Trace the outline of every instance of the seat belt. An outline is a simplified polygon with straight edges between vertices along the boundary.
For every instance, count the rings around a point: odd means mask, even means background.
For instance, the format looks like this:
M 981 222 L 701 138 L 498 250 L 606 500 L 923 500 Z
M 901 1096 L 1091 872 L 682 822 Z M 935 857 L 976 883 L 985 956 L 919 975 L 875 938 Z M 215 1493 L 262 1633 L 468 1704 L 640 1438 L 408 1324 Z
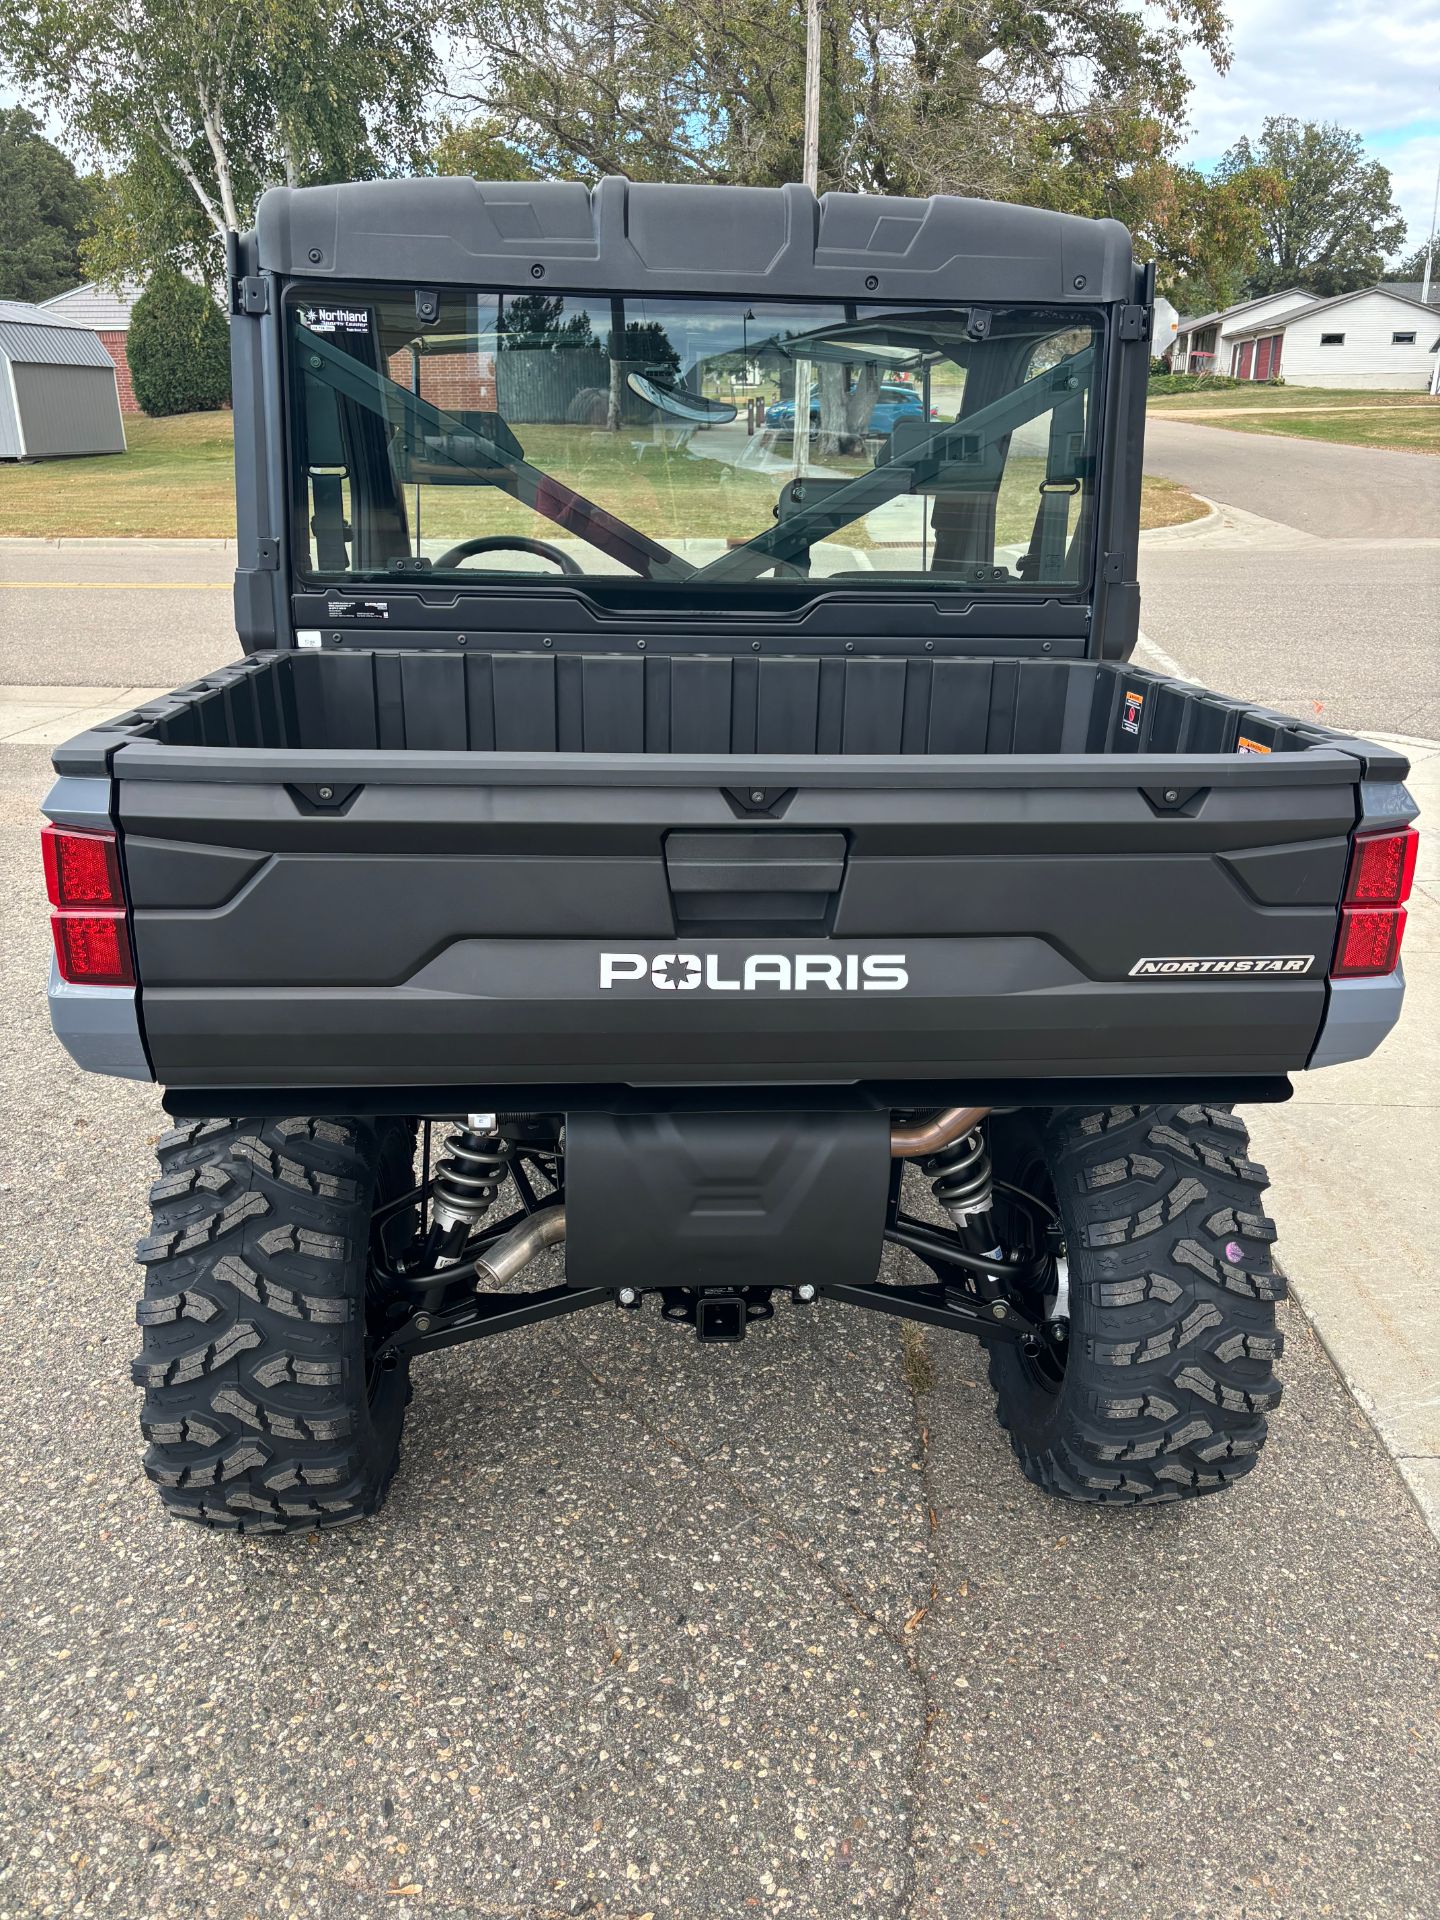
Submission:
M 334 473 L 315 473 L 310 476 L 314 507 L 312 525 L 316 546 L 316 564 L 321 572 L 347 572 L 349 564 L 343 506 L 343 475 Z
M 1067 544 L 1071 499 L 1083 490 L 1079 471 L 1084 440 L 1084 391 L 1077 391 L 1052 409 L 1045 476 L 1040 485 L 1040 498 L 1029 545 L 1019 568 L 1024 576 L 1047 582 L 1062 582 L 1066 577 Z

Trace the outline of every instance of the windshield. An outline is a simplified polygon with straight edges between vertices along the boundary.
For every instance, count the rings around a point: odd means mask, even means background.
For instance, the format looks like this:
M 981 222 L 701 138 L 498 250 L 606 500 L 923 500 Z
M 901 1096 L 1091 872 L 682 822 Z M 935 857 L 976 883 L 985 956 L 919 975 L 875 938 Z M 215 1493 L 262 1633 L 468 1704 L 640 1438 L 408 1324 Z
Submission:
M 894 586 L 912 578 L 932 589 L 1080 588 L 1089 578 L 1099 321 L 1040 308 L 895 307 L 531 293 L 442 295 L 390 288 L 347 295 L 292 293 L 288 305 L 292 406 L 292 495 L 304 573 L 360 580 L 433 575 L 480 585 L 567 579 L 664 583 Z

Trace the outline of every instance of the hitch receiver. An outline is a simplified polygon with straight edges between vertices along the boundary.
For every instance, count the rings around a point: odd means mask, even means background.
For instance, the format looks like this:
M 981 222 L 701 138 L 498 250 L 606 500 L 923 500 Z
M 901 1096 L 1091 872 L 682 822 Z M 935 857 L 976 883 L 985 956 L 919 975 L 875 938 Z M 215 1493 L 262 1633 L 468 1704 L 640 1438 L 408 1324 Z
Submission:
M 741 1293 L 714 1292 L 702 1295 L 696 1302 L 695 1319 L 697 1337 L 703 1343 L 736 1343 L 744 1338 L 748 1314 L 744 1297 Z

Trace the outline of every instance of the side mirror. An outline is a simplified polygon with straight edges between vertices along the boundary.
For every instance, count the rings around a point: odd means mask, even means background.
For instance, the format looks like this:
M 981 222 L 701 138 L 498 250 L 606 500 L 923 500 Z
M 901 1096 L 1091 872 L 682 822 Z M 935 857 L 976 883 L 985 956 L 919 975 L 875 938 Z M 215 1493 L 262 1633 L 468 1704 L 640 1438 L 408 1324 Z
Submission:
M 737 418 L 738 410 L 734 405 L 707 397 L 673 385 L 661 378 L 632 371 L 626 375 L 627 385 L 632 392 L 658 410 L 692 425 L 728 424 Z

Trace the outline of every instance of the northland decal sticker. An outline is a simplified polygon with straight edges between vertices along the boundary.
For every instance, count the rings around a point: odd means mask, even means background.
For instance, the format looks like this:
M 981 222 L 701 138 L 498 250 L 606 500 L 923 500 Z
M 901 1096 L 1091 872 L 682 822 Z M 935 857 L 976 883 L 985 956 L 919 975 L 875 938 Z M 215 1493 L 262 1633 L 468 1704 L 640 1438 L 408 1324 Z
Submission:
M 1307 974 L 1314 962 L 1315 955 L 1280 956 L 1220 956 L 1198 957 L 1191 956 L 1140 958 L 1129 971 L 1130 977 L 1157 978 L 1271 975 L 1296 976 Z
M 727 958 L 712 952 L 669 952 L 650 956 L 633 952 L 600 952 L 600 986 L 603 991 L 626 986 L 644 986 L 661 991 L 687 991 L 702 988 L 717 992 L 833 992 L 902 991 L 910 984 L 905 954 L 799 954 L 759 953 Z

